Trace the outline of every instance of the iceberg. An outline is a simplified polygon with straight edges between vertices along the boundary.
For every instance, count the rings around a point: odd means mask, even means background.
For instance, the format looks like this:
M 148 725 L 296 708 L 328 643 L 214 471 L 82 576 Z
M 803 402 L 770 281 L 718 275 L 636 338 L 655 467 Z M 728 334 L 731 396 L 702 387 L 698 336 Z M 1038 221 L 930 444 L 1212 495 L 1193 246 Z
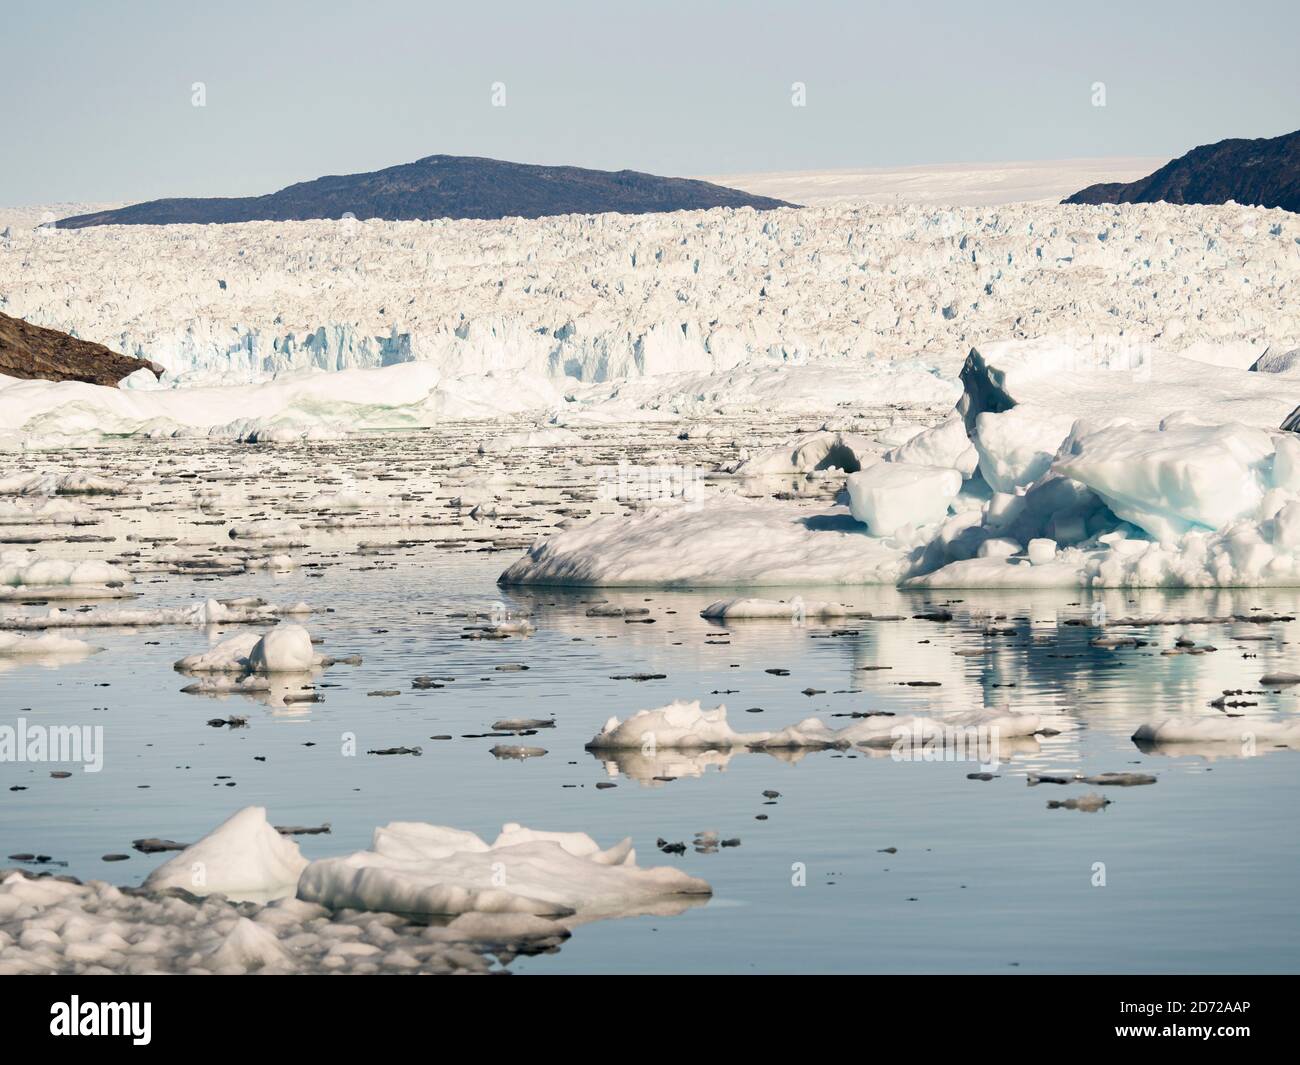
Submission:
M 330 907 L 433 915 L 486 914 L 525 914 L 554 918 L 620 915 L 652 908 L 677 896 L 707 897 L 712 891 L 707 883 L 670 867 L 640 868 L 629 838 L 605 850 L 584 833 L 539 832 L 508 823 L 491 845 L 472 833 L 419 823 L 398 822 L 375 830 L 371 849 L 340 858 L 321 859 L 305 867 L 296 891 L 300 899 Z

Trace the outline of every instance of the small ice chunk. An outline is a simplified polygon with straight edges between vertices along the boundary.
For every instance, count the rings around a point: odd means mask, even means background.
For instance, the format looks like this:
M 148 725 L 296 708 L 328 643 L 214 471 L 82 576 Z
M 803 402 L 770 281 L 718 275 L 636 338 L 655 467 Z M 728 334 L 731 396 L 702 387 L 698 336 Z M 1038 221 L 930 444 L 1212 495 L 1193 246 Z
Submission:
M 852 516 L 866 525 L 874 536 L 888 536 L 906 525 L 920 526 L 937 522 L 947 515 L 950 502 L 961 490 L 962 476 L 957 469 L 897 463 L 879 463 L 849 477 L 847 484 Z
M 154 870 L 145 881 L 145 888 L 157 891 L 169 888 L 180 888 L 194 895 L 223 894 L 233 899 L 264 901 L 292 894 L 302 871 L 308 865 L 295 842 L 279 833 L 269 824 L 264 806 L 249 806 L 237 812 L 208 834 Z
M 1030 563 L 1036 566 L 1053 562 L 1056 556 L 1057 545 L 1054 540 L 1047 538 L 1034 538 L 1029 541 L 1027 553 Z
M 260 673 L 309 671 L 317 661 L 308 630 L 299 624 L 280 624 L 269 631 L 254 645 L 248 657 L 249 670 Z

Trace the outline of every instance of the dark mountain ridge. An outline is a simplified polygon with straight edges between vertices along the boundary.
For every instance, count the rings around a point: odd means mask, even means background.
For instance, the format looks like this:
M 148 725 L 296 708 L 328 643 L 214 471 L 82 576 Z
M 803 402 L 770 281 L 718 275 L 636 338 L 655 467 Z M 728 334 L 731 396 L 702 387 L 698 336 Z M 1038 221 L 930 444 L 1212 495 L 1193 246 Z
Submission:
M 1198 147 L 1143 178 L 1129 183 L 1109 183 L 1092 185 L 1065 199 L 1064 203 L 1095 204 L 1163 202 L 1175 204 L 1221 204 L 1230 200 L 1243 204 L 1300 212 L 1300 131 L 1265 139 L 1231 139 Z
M 231 223 L 264 220 L 281 221 L 352 217 L 397 220 L 449 218 L 460 219 L 534 218 L 552 215 L 615 212 L 632 214 L 745 206 L 766 210 L 794 205 L 693 179 L 663 177 L 631 171 L 610 172 L 571 167 L 512 163 L 482 158 L 437 155 L 367 173 L 324 177 L 292 185 L 268 195 L 238 198 L 187 198 L 154 200 L 117 209 L 70 217 L 55 223 L 60 228 L 131 224 Z

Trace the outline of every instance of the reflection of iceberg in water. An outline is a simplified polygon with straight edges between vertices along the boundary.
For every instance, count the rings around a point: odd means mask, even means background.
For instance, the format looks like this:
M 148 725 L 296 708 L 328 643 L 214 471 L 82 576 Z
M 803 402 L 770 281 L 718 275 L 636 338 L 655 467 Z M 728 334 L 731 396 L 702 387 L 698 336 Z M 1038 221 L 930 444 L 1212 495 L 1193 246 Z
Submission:
M 762 753 L 787 764 L 796 764 L 811 753 L 812 749 L 786 748 L 768 748 L 753 752 L 747 747 L 729 749 L 679 750 L 658 748 L 651 751 L 635 748 L 589 751 L 593 758 L 603 766 L 608 777 L 615 778 L 621 775 L 647 786 L 656 786 L 674 780 L 702 777 L 709 768 L 725 772 L 733 757 L 747 753 Z
M 761 656 L 801 649 L 814 669 L 813 685 L 853 699 L 830 707 L 949 718 L 974 711 L 1037 713 L 1061 734 L 1033 741 L 1035 749 L 1018 753 L 1043 756 L 1042 766 L 1086 759 L 1085 739 L 1089 731 L 1130 736 L 1139 725 L 1164 716 L 1205 710 L 1227 690 L 1259 690 L 1263 674 L 1300 670 L 1286 642 L 1287 618 L 1300 611 L 1295 592 L 1282 589 L 963 589 L 950 594 L 878 587 L 825 589 L 766 587 L 761 595 L 776 600 L 841 599 L 872 611 L 873 618 L 806 619 L 804 624 L 767 623 L 720 626 L 701 620 L 701 635 L 727 631 L 734 647 L 750 652 L 750 665 L 763 664 Z M 641 781 L 699 775 L 711 765 L 723 770 L 736 752 L 602 752 L 606 765 Z M 592 590 L 531 592 L 526 586 L 510 588 L 509 594 L 544 613 L 570 595 L 585 615 Z M 692 667 L 706 673 L 717 665 L 712 649 L 701 640 L 674 650 L 673 674 Z M 719 597 L 715 589 L 691 593 L 659 589 L 654 599 L 692 616 Z M 1291 705 L 1282 695 L 1246 694 L 1245 721 L 1265 720 Z M 612 605 L 644 606 L 644 592 L 609 588 L 598 593 Z M 563 611 L 547 617 L 546 626 L 579 634 L 590 629 Z M 1142 644 L 1108 648 L 1092 642 L 1101 635 L 1142 640 Z M 918 620 L 915 614 L 951 611 L 951 622 Z M 1196 653 L 1175 653 L 1177 641 L 1193 643 Z M 1215 757 L 1227 756 L 1216 742 Z
M 236 695 L 261 703 L 278 711 L 296 714 L 308 714 L 312 703 L 322 702 L 322 697 L 314 686 L 314 681 L 320 674 L 320 670 L 239 677 L 224 676 L 204 677 L 182 688 L 182 693 L 205 696 L 216 699 L 224 699 L 229 696 Z

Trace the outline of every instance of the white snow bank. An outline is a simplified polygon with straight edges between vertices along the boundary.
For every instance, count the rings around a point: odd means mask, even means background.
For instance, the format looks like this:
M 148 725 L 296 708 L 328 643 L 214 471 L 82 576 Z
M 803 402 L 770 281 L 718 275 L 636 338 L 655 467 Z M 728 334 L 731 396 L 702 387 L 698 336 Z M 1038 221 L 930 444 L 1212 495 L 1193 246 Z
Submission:
M 846 362 L 846 349 L 861 348 L 859 341 L 849 337 L 836 341 L 846 346 L 821 361 L 809 362 L 781 358 L 777 349 L 726 371 L 675 373 L 633 378 L 573 388 L 573 403 L 567 408 L 617 415 L 620 421 L 662 419 L 678 416 L 693 420 L 706 417 L 785 413 L 822 412 L 835 407 L 851 410 L 880 407 L 889 404 L 914 404 L 943 409 L 960 397 L 960 387 L 955 378 L 958 360 L 948 357 L 880 359 L 875 351 L 861 350 L 848 356 L 862 361 Z
M 553 407 L 563 399 L 553 385 L 541 378 L 487 375 L 469 378 L 451 378 L 429 363 L 409 363 L 375 369 L 288 376 L 256 385 L 144 391 L 106 388 L 75 382 L 51 382 L 0 377 L 0 429 L 36 435 L 92 430 L 103 433 L 174 436 L 197 430 L 227 439 L 266 441 L 334 438 L 346 431 L 431 427 L 449 419 L 495 417 Z M 13 478 L 0 482 L 0 493 L 43 494 L 123 490 L 87 479 L 77 483 L 52 483 L 32 477 L 30 485 Z
M 268 822 L 265 807 L 249 806 L 237 812 L 209 833 L 152 871 L 143 884 L 146 889 L 157 891 L 176 887 L 198 896 L 219 893 L 236 900 L 266 901 L 293 893 L 300 875 L 308 864 L 295 842 L 275 830 Z
M 304 870 L 298 884 L 298 898 L 330 907 L 437 915 L 506 913 L 578 918 L 633 913 L 677 896 L 707 896 L 712 891 L 707 883 L 670 867 L 639 868 L 629 838 L 605 851 L 585 833 L 538 832 L 507 823 L 491 846 L 472 833 L 421 823 L 398 822 L 375 830 L 371 850 L 313 862 Z

